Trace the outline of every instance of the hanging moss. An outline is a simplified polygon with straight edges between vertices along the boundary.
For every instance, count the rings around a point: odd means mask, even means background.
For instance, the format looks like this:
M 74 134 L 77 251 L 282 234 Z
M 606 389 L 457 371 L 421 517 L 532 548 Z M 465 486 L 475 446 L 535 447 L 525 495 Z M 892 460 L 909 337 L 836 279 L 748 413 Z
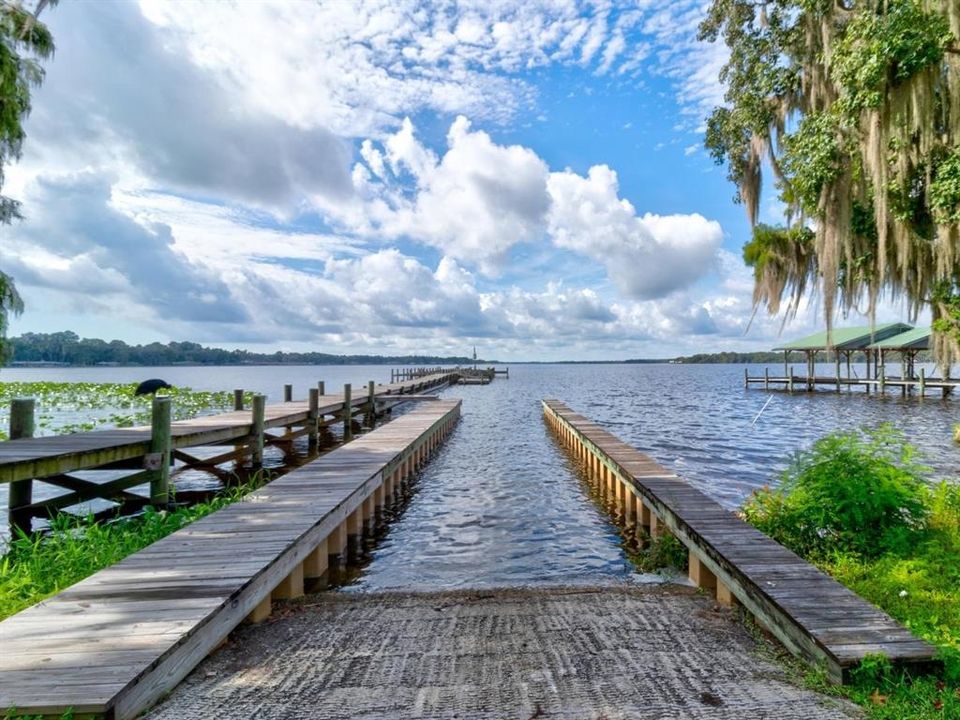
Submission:
M 785 299 L 789 317 L 804 296 L 797 288 L 819 289 L 828 328 L 836 311 L 863 310 L 872 315 L 880 294 L 905 299 L 913 319 L 925 307 L 932 308 L 935 320 L 949 317 L 954 304 L 943 302 L 943 288 L 957 288 L 960 227 L 960 4 L 956 0 L 714 0 L 701 27 L 701 39 L 721 40 L 730 47 L 730 59 L 720 76 L 727 83 L 727 107 L 717 109 L 708 122 L 707 145 L 717 162 L 726 164 L 754 225 L 765 165 L 771 168 L 786 211 L 787 228 L 812 228 L 815 263 L 795 261 L 809 251 L 805 235 L 783 235 L 779 241 L 802 243 L 790 252 L 782 247 L 757 266 L 755 301 L 775 314 Z M 937 356 L 942 364 L 960 359 L 960 316 L 956 327 L 935 323 Z

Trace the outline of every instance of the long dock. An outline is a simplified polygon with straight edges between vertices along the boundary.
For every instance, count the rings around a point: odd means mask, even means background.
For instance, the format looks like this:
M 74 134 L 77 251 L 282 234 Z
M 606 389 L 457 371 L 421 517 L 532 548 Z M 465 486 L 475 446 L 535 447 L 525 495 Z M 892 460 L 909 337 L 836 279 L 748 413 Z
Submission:
M 586 465 L 588 475 L 640 539 L 671 533 L 687 547 L 689 554 L 689 578 L 697 585 L 714 593 L 720 604 L 740 604 L 791 651 L 814 665 L 823 664 L 832 682 L 847 682 L 851 670 L 871 654 L 882 653 L 895 664 L 928 669 L 937 668 L 936 648 L 916 637 L 876 607 L 736 516 L 665 468 L 557 400 L 543 400 L 544 417 L 571 453 Z
M 338 394 L 325 394 L 323 384 L 311 389 L 307 400 L 293 401 L 291 385 L 285 386 L 285 402 L 266 406 L 264 396 L 253 397 L 253 408 L 170 422 L 170 407 L 154 402 L 154 427 L 93 431 L 59 436 L 21 437 L 0 443 L 0 483 L 11 483 L 9 515 L 12 527 L 30 530 L 32 517 L 45 517 L 51 512 L 96 498 L 146 504 L 163 504 L 167 501 L 169 468 L 174 458 L 195 465 L 209 465 L 234 459 L 249 458 L 254 465 L 261 463 L 265 444 L 287 442 L 305 435 L 315 444 L 319 428 L 342 421 L 346 438 L 351 435 L 354 414 L 367 413 L 417 398 L 416 393 L 456 382 L 456 371 L 441 371 L 386 385 L 369 384 L 365 391 L 354 394 L 349 384 Z M 100 468 L 123 468 L 142 471 L 102 485 L 68 475 L 72 472 Z M 71 491 L 53 499 L 33 501 L 32 482 L 40 480 Z M 231 450 L 213 459 L 197 459 L 186 452 L 189 448 L 233 444 Z M 125 492 L 128 488 L 150 481 L 152 497 L 147 499 Z M 165 411 L 165 421 L 157 422 L 158 410 Z M 282 427 L 280 437 L 266 432 Z M 242 393 L 238 392 L 237 404 L 242 408 Z M 28 408 L 31 425 L 33 409 Z
M 376 524 L 420 463 L 424 462 L 453 429 L 461 413 L 458 399 L 429 402 L 276 480 L 237 503 L 212 514 L 76 584 L 49 599 L 0 622 L 0 707 L 28 714 L 58 715 L 70 708 L 77 714 L 96 714 L 119 720 L 133 718 L 174 687 L 245 618 L 258 622 L 270 614 L 271 600 L 302 596 L 306 580 L 322 587 L 329 570 L 339 568 Z
M 833 375 L 797 375 L 792 372 L 784 375 L 771 375 L 766 367 L 763 375 L 750 375 L 748 369 L 744 369 L 744 387 L 761 386 L 766 390 L 781 390 L 789 392 L 801 391 L 810 392 L 822 387 L 838 394 L 844 389 L 862 388 L 866 393 L 883 394 L 898 391 L 904 396 L 915 394 L 920 398 L 932 391 L 940 391 L 943 398 L 951 395 L 956 388 L 960 387 L 960 380 L 947 378 L 927 377 L 922 367 L 918 377 L 887 376 L 882 366 L 876 377 L 844 377 L 837 373 Z

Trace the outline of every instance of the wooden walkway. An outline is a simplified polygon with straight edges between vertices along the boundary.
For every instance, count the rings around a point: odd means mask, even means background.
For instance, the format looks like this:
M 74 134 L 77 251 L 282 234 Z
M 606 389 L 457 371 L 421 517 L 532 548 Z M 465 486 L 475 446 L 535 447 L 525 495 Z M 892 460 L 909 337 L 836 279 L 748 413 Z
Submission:
M 36 605 L 0 623 L 0 707 L 30 714 L 91 713 L 119 719 L 134 717 L 177 684 L 246 617 L 258 622 L 269 614 L 271 600 L 303 595 L 304 579 L 324 580 L 330 568 L 339 566 L 364 535 L 373 531 L 384 507 L 397 497 L 408 478 L 452 429 L 460 415 L 460 401 L 440 400 L 426 404 L 278 479 L 236 503 L 194 523 Z
M 879 609 L 736 516 L 665 468 L 557 400 L 544 400 L 544 416 L 573 454 L 587 465 L 590 477 L 640 537 L 654 537 L 669 531 L 688 547 L 690 579 L 700 586 L 715 591 L 719 603 L 740 603 L 793 653 L 814 664 L 823 664 L 833 682 L 848 681 L 850 671 L 869 654 L 883 653 L 895 664 L 921 666 L 920 669 L 937 669 L 934 646 L 920 640 Z
M 149 427 L 95 431 L 64 435 L 17 439 L 0 442 L 0 483 L 43 477 L 140 458 L 149 452 L 151 431 Z M 171 422 L 171 443 L 174 449 L 244 440 L 254 432 L 251 411 L 241 410 Z M 454 380 L 457 373 L 440 373 L 407 381 L 374 387 L 374 398 L 380 402 L 404 399 L 396 396 L 407 395 Z M 264 428 L 303 426 L 309 420 L 310 410 L 307 400 L 265 406 Z M 331 394 L 319 396 L 318 415 L 342 415 L 344 407 L 344 394 Z M 368 393 L 360 391 L 350 397 L 351 409 L 356 412 L 370 402 Z

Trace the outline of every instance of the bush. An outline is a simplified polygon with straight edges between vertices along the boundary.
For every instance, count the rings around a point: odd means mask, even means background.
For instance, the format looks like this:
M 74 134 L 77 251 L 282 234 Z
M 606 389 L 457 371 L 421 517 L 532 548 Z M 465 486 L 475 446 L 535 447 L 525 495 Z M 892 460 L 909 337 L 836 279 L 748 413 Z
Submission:
M 916 462 L 916 452 L 890 424 L 875 429 L 831 434 L 817 441 L 810 450 L 799 452 L 782 476 L 779 487 L 758 489 L 743 506 L 746 520 L 802 556 L 822 556 L 834 552 L 851 552 L 866 558 L 875 558 L 887 552 L 906 549 L 918 541 L 924 532 L 931 493 L 923 478 L 926 468 Z

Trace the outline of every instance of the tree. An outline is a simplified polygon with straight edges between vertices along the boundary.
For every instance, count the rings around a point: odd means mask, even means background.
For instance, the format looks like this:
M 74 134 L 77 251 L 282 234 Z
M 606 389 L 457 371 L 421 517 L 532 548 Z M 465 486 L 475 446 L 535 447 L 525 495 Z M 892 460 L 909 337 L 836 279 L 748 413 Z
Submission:
M 30 90 L 42 82 L 44 72 L 39 61 L 49 57 L 54 51 L 53 39 L 49 31 L 37 18 L 44 7 L 55 5 L 58 0 L 37 0 L 32 12 L 18 0 L 0 0 L 0 192 L 3 187 L 5 164 L 19 158 L 25 136 L 22 124 L 30 110 Z M 12 277 L 0 271 L 0 354 L 2 354 L 10 313 L 20 314 L 24 305 Z M 19 202 L 0 193 L 0 225 L 7 224 L 22 217 Z
M 828 328 L 836 311 L 865 310 L 872 318 L 879 297 L 905 298 L 913 320 L 924 306 L 932 309 L 936 356 L 943 364 L 960 358 L 960 11 L 958 0 L 714 0 L 700 28 L 700 39 L 726 42 L 731 54 L 719 78 L 727 85 L 726 106 L 715 109 L 707 123 L 706 145 L 718 164 L 725 164 L 755 231 L 743 251 L 755 274 L 754 302 L 775 314 L 786 297 L 788 318 L 811 286 L 822 295 Z M 764 170 L 768 168 L 786 210 L 784 227 L 772 228 L 756 224 Z

